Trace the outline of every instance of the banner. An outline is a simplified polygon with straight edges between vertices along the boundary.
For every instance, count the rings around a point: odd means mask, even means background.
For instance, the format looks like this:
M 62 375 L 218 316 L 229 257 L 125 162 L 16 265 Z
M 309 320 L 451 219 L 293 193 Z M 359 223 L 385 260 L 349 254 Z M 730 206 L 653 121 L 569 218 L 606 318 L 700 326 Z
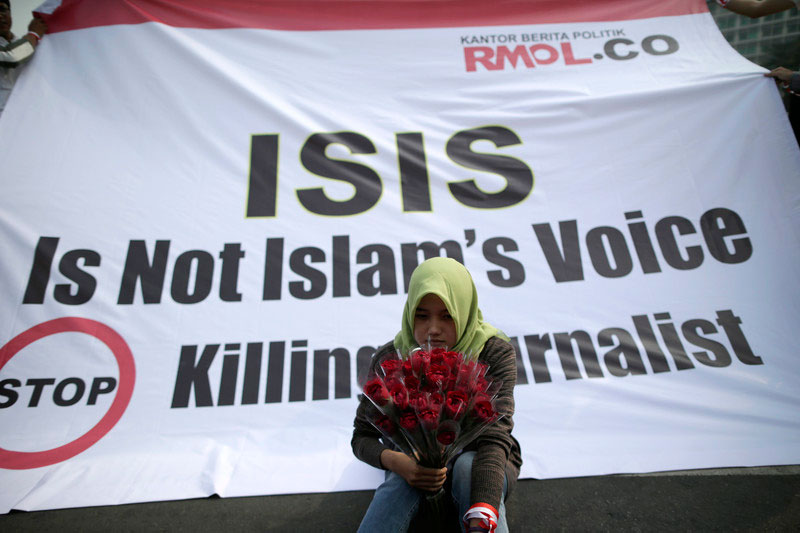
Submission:
M 485 318 L 510 335 L 519 352 L 514 435 L 522 445 L 524 479 L 699 468 L 800 463 L 800 364 L 794 339 L 800 319 L 800 156 L 774 82 L 727 45 L 701 0 L 554 2 L 231 1 L 65 0 L 48 19 L 50 30 L 21 76 L 0 119 L 0 512 L 200 497 L 339 491 L 376 488 L 383 474 L 353 458 L 350 441 L 360 376 L 373 351 L 397 333 L 410 273 L 425 258 L 443 254 L 463 262 L 473 274 Z

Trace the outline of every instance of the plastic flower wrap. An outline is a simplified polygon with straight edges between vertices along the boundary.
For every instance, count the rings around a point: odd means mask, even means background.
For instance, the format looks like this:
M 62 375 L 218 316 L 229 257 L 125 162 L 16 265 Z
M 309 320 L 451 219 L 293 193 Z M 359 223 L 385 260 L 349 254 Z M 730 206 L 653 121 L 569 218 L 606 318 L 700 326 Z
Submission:
M 442 468 L 490 425 L 503 416 L 495 408 L 494 399 L 503 382 L 487 380 L 488 366 L 461 353 L 438 349 L 418 349 L 405 357 L 395 353 L 383 359 L 363 387 L 364 395 L 375 405 L 368 415 L 371 423 L 400 450 L 416 459 L 423 467 Z

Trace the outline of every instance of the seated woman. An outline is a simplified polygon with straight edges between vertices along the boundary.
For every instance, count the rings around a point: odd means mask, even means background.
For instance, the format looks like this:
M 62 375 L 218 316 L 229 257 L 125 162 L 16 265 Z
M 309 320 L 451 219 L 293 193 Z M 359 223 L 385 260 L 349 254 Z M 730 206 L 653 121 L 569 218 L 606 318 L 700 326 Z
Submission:
M 377 468 L 386 470 L 386 479 L 377 489 L 359 529 L 367 532 L 407 530 L 419 507 L 421 497 L 442 487 L 448 475 L 452 478 L 452 496 L 454 504 L 469 531 L 507 531 L 504 501 L 512 491 L 522 463 L 519 444 L 512 435 L 514 403 L 513 390 L 516 380 L 516 357 L 514 349 L 504 334 L 483 320 L 474 283 L 467 269 L 457 261 L 447 258 L 433 258 L 420 264 L 412 274 L 400 331 L 393 341 L 378 349 L 371 362 L 371 369 L 398 350 L 405 356 L 415 348 L 430 343 L 432 348 L 446 348 L 467 354 L 479 354 L 478 360 L 488 365 L 487 379 L 503 383 L 496 399 L 497 410 L 506 414 L 465 448 L 450 468 L 435 469 L 422 467 L 413 458 L 394 449 L 391 444 L 380 440 L 381 434 L 366 420 L 370 401 L 362 396 L 355 418 L 352 447 L 357 458 Z

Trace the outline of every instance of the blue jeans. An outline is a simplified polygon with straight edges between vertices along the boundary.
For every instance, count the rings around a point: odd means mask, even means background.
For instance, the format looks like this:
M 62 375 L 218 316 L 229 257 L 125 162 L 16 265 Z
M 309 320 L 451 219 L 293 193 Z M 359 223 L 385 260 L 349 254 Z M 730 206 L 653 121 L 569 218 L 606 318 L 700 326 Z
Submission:
M 385 481 L 376 490 L 369 507 L 357 531 L 364 533 L 374 533 L 378 532 L 395 533 L 406 532 L 420 505 L 420 500 L 423 496 L 421 492 L 407 484 L 402 477 L 387 470 Z M 475 452 L 465 452 L 457 458 L 452 468 L 452 497 L 458 512 L 462 531 L 464 531 L 463 524 L 460 520 L 470 507 L 471 470 Z M 503 495 L 498 511 L 499 515 L 497 533 L 508 533 L 508 528 L 506 523 L 504 499 L 507 489 L 507 479 L 503 488 Z

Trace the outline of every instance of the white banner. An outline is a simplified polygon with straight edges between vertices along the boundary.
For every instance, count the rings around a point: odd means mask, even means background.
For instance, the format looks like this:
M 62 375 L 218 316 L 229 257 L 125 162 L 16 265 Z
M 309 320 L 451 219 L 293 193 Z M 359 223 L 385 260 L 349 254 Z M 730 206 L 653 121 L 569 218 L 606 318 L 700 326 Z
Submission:
M 514 339 L 519 353 L 514 434 L 522 445 L 524 477 L 544 478 L 711 467 L 800 463 L 800 368 L 794 336 L 800 323 L 799 154 L 773 81 L 728 46 L 700 0 L 565 2 L 421 2 L 341 1 L 253 2 L 65 0 L 49 20 L 51 30 L 22 74 L 0 120 L 0 512 L 197 497 L 337 491 L 374 488 L 382 473 L 355 460 L 349 447 L 360 368 L 398 330 L 407 278 L 422 258 L 442 254 L 464 261 L 476 281 L 484 316 Z

